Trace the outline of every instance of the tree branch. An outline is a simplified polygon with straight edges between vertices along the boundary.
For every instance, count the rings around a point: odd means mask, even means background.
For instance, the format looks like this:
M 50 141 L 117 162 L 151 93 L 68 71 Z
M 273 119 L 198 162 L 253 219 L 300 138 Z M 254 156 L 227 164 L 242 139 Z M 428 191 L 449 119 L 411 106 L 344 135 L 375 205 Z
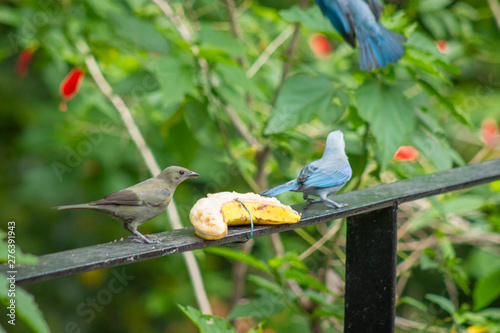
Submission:
M 293 26 L 290 26 L 286 29 L 272 41 L 255 61 L 247 71 L 246 73 L 247 77 L 252 78 L 269 59 L 272 54 L 293 34 L 295 30 Z
M 77 46 L 85 56 L 85 63 L 92 77 L 103 94 L 108 98 L 118 111 L 132 139 L 137 146 L 151 174 L 155 176 L 159 174 L 161 170 L 151 150 L 147 145 L 139 129 L 135 123 L 130 110 L 127 106 L 122 98 L 113 94 L 111 87 L 104 77 L 100 69 L 94 56 L 90 53 L 90 49 L 88 45 L 82 41 Z M 196 297 L 201 311 L 207 314 L 212 314 L 212 312 L 204 286 L 202 277 L 195 257 L 192 252 L 184 252 L 183 254 L 186 262 Z M 167 213 L 174 229 L 179 229 L 183 227 L 176 205 L 173 198 L 167 208 Z
M 488 2 L 492 11 L 494 17 L 496 21 L 498 27 L 500 28 L 500 6 L 497 0 L 488 0 Z

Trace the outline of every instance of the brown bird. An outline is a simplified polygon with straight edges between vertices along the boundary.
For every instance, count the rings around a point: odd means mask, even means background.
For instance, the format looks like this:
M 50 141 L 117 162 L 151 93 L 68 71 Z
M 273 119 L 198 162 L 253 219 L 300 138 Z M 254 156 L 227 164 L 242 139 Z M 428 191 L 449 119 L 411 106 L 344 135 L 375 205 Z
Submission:
M 68 209 L 89 209 L 99 211 L 109 215 L 122 222 L 125 229 L 134 234 L 146 243 L 154 243 L 157 241 L 148 238 L 142 234 L 137 230 L 138 225 L 160 214 L 167 207 L 171 200 L 177 186 L 186 179 L 199 176 L 198 174 L 185 168 L 174 166 L 170 166 L 162 171 L 158 176 L 149 179 L 123 190 L 110 194 L 99 200 L 84 204 L 79 204 L 53 207 L 53 209 L 61 210 Z

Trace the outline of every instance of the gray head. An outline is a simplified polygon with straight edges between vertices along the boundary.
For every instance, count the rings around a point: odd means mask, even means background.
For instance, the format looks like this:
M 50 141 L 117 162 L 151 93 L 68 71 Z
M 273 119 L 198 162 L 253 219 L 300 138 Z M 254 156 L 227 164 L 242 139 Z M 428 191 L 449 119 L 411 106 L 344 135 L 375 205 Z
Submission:
M 189 178 L 199 177 L 199 174 L 196 173 L 185 168 L 177 166 L 170 166 L 163 170 L 157 177 L 158 178 L 164 180 L 169 181 L 175 186 L 176 186 L 185 180 Z
M 345 156 L 345 143 L 343 133 L 339 130 L 337 130 L 330 133 L 327 138 L 325 146 L 325 150 L 323 156 L 328 153 L 329 154 L 344 154 Z

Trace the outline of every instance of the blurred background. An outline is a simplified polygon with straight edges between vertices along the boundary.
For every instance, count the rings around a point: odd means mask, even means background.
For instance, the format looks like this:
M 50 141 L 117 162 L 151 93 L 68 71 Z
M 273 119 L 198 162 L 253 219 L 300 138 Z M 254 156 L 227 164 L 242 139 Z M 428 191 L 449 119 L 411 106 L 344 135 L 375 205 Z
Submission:
M 0 173 L 1 230 L 7 231 L 7 221 L 16 221 L 16 245 L 26 253 L 40 255 L 103 243 L 130 236 L 117 221 L 93 211 L 54 211 L 53 206 L 92 201 L 151 177 L 140 151 L 131 139 L 120 114 L 96 82 L 85 58 L 91 56 L 116 95 L 122 97 L 161 168 L 179 164 L 202 175 L 178 186 L 175 198 L 183 224 L 188 227 L 190 206 L 208 193 L 221 191 L 256 192 L 294 178 L 303 166 L 322 156 L 326 134 L 340 128 L 346 136 L 346 150 L 355 174 L 343 191 L 349 191 L 500 157 L 498 126 L 500 118 L 500 41 L 499 30 L 500 8 L 497 0 L 483 1 L 422 0 L 386 2 L 381 24 L 408 37 L 406 56 L 394 66 L 368 73 L 360 71 L 358 50 L 350 47 L 334 30 L 313 1 L 211 1 L 205 0 L 167 1 L 178 21 L 174 21 L 157 6 L 164 1 L 128 0 L 121 2 L 106 0 L 1 1 L 0 6 Z M 500 332 L 500 182 L 485 185 L 400 206 L 400 241 L 398 259 L 398 330 L 402 332 Z M 267 332 L 342 331 L 345 248 L 345 221 L 335 221 L 272 237 L 257 238 L 242 249 L 270 270 L 242 266 L 239 256 L 226 249 L 195 251 L 214 313 L 229 320 L 239 333 L 259 325 Z M 178 306 L 197 306 L 182 255 L 170 256 L 26 286 L 25 290 L 33 295 L 47 324 L 18 318 L 14 331 L 2 315 L 0 322 L 8 331 L 71 332 L 197 332 L 197 328 Z M 154 233 L 172 229 L 165 213 L 139 227 L 142 234 Z M 288 205 L 302 202 L 301 193 L 285 193 L 278 198 Z M 307 250 L 329 231 L 331 236 L 314 253 Z M 117 275 L 128 277 L 116 293 L 110 291 L 110 283 L 116 283 Z

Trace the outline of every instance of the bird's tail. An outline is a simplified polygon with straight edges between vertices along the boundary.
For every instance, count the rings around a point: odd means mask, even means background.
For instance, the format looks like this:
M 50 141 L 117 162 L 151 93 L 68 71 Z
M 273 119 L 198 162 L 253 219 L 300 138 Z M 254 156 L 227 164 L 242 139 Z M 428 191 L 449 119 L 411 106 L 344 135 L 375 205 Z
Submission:
M 297 180 L 292 180 L 286 183 L 270 189 L 262 192 L 259 194 L 262 196 L 274 197 L 282 193 L 287 191 L 291 191 L 297 189 L 299 186 Z
M 95 208 L 95 207 L 88 204 L 76 204 L 72 205 L 69 205 L 52 207 L 52 209 L 60 210 L 71 209 L 90 209 Z
M 366 71 L 370 71 L 375 68 L 378 69 L 383 68 L 388 64 L 397 62 L 405 53 L 405 48 L 402 43 L 407 40 L 405 37 L 399 34 L 385 28 L 381 25 L 377 23 L 379 28 L 376 35 L 371 32 L 358 31 L 358 38 L 360 46 L 360 69 Z

